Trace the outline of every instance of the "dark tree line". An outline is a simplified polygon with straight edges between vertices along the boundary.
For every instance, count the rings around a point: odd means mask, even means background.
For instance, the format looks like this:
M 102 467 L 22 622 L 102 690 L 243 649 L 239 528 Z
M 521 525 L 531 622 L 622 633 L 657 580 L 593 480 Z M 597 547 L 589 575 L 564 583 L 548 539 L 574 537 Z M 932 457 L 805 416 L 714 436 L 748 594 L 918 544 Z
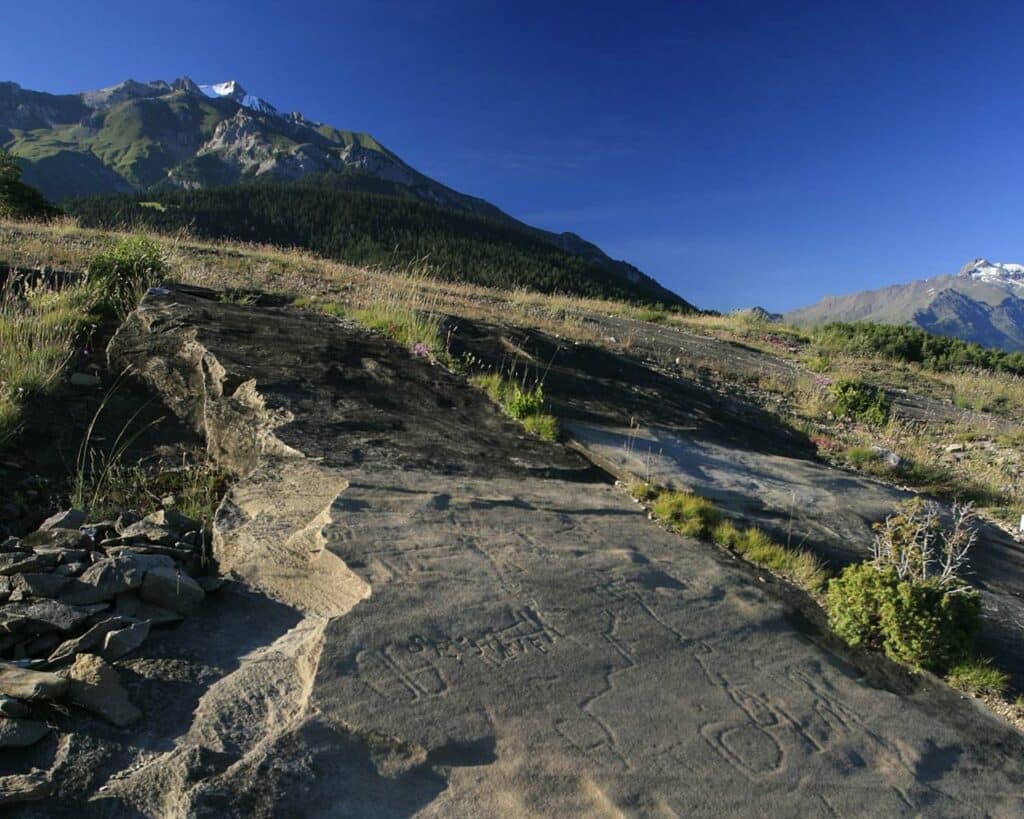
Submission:
M 664 300 L 665 293 L 643 283 L 634 283 L 602 264 L 565 251 L 539 237 L 493 219 L 439 208 L 408 195 L 390 195 L 340 188 L 327 182 L 253 183 L 223 187 L 72 200 L 65 205 L 85 226 L 110 228 L 142 226 L 166 232 L 188 226 L 198 237 L 251 241 L 303 248 L 352 265 L 402 267 L 424 259 L 437 275 L 449 279 L 505 288 L 525 287 L 533 290 L 652 303 Z M 162 210 L 145 203 L 157 201 L 163 206 Z
M 928 369 L 946 371 L 975 368 L 1024 376 L 1024 354 L 986 347 L 954 337 L 935 335 L 911 326 L 875 324 L 866 322 L 828 324 L 816 332 L 816 340 L 826 348 L 868 357 L 879 357 L 902 362 L 917 363 Z

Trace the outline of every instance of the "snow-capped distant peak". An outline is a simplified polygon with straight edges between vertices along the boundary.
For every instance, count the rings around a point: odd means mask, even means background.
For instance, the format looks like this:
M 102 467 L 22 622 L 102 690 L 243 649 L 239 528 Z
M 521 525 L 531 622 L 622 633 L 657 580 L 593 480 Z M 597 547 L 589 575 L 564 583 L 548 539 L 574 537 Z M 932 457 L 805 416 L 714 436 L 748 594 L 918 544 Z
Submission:
M 978 281 L 1008 285 L 1024 288 L 1024 265 L 1013 263 L 994 263 L 982 258 L 979 258 L 964 266 L 960 271 L 960 275 Z
M 242 106 L 261 113 L 279 115 L 277 109 L 268 102 L 259 97 L 247 93 L 237 81 L 231 80 L 226 82 L 206 85 L 199 85 L 200 90 L 207 96 L 213 98 L 230 98 Z

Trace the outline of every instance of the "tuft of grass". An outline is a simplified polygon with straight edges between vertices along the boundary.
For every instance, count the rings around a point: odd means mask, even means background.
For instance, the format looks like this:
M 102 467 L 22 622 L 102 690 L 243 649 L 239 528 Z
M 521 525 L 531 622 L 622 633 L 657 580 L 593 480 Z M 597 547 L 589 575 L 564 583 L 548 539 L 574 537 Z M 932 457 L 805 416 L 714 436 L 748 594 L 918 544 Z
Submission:
M 707 499 L 691 493 L 671 491 L 659 493 L 651 507 L 653 514 L 675 531 L 685 536 L 710 539 L 712 531 L 722 522 L 722 515 L 712 502 Z
M 637 500 L 641 502 L 648 502 L 652 501 L 658 497 L 662 490 L 658 487 L 646 481 L 633 481 L 628 488 L 631 495 Z
M 6 446 L 17 434 L 26 402 L 55 384 L 63 372 L 84 329 L 94 319 L 90 312 L 94 304 L 92 289 L 79 284 L 71 284 L 61 288 L 54 288 L 42 283 L 32 284 L 23 282 L 11 275 L 0 288 L 0 448 Z
M 814 555 L 806 551 L 789 548 L 777 543 L 761 530 L 754 528 L 740 529 L 730 522 L 724 520 L 712 530 L 712 539 L 718 544 L 734 551 L 752 564 L 788 578 L 801 587 L 813 593 L 819 592 L 824 588 L 828 575 L 821 563 Z
M 960 691 L 970 694 L 1000 697 L 1004 695 L 1009 684 L 1009 675 L 993 666 L 991 660 L 978 658 L 958 665 L 952 668 L 947 675 L 947 681 L 950 686 Z
M 522 419 L 523 425 L 526 431 L 545 441 L 554 441 L 558 440 L 559 430 L 557 419 L 554 416 L 542 413 L 540 414 L 532 415 Z
M 147 289 L 157 283 L 166 270 L 167 262 L 164 251 L 160 243 L 144 235 L 128 235 L 117 240 L 100 250 L 89 260 L 86 270 L 87 281 L 95 288 L 98 306 L 102 310 L 122 319 L 136 307 Z
M 492 372 L 473 375 L 469 378 L 469 382 L 483 391 L 510 416 L 520 421 L 528 432 L 544 440 L 553 441 L 558 440 L 559 430 L 557 419 L 553 416 L 543 412 L 543 390 L 541 384 L 528 388 L 504 378 L 498 373 Z

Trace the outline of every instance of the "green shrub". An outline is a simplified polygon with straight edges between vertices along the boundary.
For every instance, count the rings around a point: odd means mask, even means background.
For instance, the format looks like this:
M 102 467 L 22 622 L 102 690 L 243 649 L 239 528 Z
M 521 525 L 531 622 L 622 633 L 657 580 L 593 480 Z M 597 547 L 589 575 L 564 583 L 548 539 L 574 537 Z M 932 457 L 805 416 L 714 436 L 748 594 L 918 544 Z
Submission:
M 122 238 L 93 256 L 87 266 L 87 280 L 95 290 L 101 309 L 122 318 L 134 309 L 148 288 L 158 283 L 166 268 L 166 259 L 160 244 L 144 236 L 136 235 Z
M 889 657 L 913 667 L 941 671 L 966 659 L 981 624 L 980 598 L 974 590 L 949 588 L 937 582 L 902 580 L 894 568 L 866 562 L 847 567 L 840 576 L 829 581 L 826 602 L 830 627 L 849 644 L 884 650 Z
M 712 533 L 722 520 L 722 515 L 711 501 L 693 494 L 673 491 L 660 494 L 655 500 L 651 508 L 656 517 L 663 521 L 680 534 L 687 536 L 709 539 Z
M 875 427 L 884 425 L 889 418 L 890 410 L 885 398 L 884 391 L 876 387 L 856 379 L 842 379 L 831 385 L 830 392 L 833 402 L 833 411 L 838 417 L 849 417 Z

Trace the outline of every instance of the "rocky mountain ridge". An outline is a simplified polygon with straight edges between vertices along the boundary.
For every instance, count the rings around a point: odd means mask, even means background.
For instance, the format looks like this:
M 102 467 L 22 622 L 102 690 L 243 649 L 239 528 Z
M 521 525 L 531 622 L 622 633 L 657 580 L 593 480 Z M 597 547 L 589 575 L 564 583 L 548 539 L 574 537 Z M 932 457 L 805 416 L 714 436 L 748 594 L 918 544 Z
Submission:
M 864 321 L 888 324 L 908 324 L 936 334 L 952 336 L 984 345 L 1014 351 L 1024 351 L 1024 265 L 1011 263 L 995 263 L 979 257 L 963 266 L 957 274 L 932 277 L 879 289 L 840 296 L 828 296 L 817 303 L 785 314 L 787 322 L 802 325 L 818 325 L 836 321 Z
M 356 177 L 389 187 L 397 195 L 410 196 L 446 210 L 492 220 L 514 228 L 603 267 L 623 281 L 657 293 L 664 304 L 687 304 L 628 262 L 613 259 L 577 234 L 548 232 L 520 222 L 487 201 L 454 190 L 412 168 L 368 133 L 341 129 L 305 118 L 300 112 L 282 114 L 274 105 L 246 90 L 237 80 L 201 85 L 184 76 L 172 82 L 130 80 L 99 90 L 57 95 L 25 89 L 13 82 L 0 82 L 0 145 L 16 157 L 24 169 L 23 180 L 55 202 L 71 197 L 218 187 L 256 179 L 286 182 L 312 177 L 328 180 Z

